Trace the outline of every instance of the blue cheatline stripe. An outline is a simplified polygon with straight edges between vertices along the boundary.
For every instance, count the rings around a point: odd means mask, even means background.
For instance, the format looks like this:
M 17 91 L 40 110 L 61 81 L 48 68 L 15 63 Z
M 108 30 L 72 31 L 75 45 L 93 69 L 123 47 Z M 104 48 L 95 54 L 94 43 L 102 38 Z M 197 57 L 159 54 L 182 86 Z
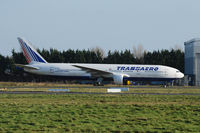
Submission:
M 33 56 L 32 55 L 32 54 L 29 49 L 26 43 L 24 41 L 23 43 L 27 52 L 31 58 L 32 60 L 30 61 L 35 60 Z
M 161 78 L 153 78 L 139 77 L 124 77 L 125 80 L 140 81 L 171 81 L 177 79 L 175 78 L 163 78 L 165 77 Z

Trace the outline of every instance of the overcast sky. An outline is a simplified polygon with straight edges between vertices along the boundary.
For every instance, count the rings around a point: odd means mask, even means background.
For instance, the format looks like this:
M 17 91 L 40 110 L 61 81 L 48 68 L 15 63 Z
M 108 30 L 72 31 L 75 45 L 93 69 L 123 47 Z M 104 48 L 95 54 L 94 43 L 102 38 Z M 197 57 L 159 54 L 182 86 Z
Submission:
M 19 0 L 0 0 L 0 54 L 5 55 L 11 55 L 11 51 L 14 47 L 15 51 L 20 51 L 20 47 L 17 40 L 17 37 L 23 37 L 30 41 L 36 48 L 43 49 L 55 48 L 59 50 L 76 49 L 88 49 L 97 46 L 103 48 L 106 52 L 109 50 L 119 50 L 130 49 L 132 50 L 134 45 L 142 44 L 147 51 L 151 51 L 161 49 L 169 49 L 177 45 L 184 47 L 183 43 L 188 40 L 200 37 L 200 0 L 97 0 Z

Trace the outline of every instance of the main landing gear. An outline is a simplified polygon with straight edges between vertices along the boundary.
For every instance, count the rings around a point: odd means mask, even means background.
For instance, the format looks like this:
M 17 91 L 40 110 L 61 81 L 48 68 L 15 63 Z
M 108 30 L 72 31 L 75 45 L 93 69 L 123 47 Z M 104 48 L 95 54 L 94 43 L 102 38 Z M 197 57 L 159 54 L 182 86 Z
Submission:
M 103 86 L 104 85 L 103 82 L 103 78 L 98 78 L 97 81 L 95 81 L 93 85 L 96 86 Z

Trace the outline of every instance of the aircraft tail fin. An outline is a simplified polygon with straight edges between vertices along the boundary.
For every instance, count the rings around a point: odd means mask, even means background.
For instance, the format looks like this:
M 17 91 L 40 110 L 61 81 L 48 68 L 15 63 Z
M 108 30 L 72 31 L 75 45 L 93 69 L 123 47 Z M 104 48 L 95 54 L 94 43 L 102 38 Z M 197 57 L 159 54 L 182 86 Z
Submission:
M 26 59 L 29 64 L 32 62 L 49 63 L 31 46 L 31 44 L 24 39 L 20 38 L 17 38 L 20 44 L 24 55 Z

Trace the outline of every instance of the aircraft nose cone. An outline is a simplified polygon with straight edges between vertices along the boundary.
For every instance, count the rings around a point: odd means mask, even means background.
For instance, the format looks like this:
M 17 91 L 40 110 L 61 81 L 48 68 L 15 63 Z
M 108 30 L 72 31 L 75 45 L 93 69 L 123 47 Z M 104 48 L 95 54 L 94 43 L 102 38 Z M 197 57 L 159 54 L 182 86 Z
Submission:
M 181 72 L 179 75 L 179 78 L 183 78 L 184 76 L 183 72 L 182 74 Z

